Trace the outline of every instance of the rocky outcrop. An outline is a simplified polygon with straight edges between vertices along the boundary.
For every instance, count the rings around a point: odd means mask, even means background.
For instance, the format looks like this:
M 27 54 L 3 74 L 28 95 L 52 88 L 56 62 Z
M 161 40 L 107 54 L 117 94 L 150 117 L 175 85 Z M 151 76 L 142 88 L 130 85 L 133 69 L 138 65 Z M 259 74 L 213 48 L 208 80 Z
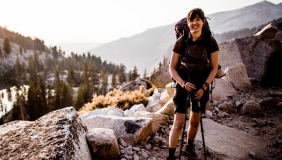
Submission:
M 260 36 L 260 35 L 265 37 L 267 38 L 274 39 L 278 28 L 277 27 L 275 24 L 271 23 L 265 26 L 265 27 L 253 35 L 256 36 Z
M 13 159 L 60 159 L 67 160 L 71 159 L 84 160 L 92 160 L 90 153 L 86 140 L 85 135 L 87 131 L 85 126 L 82 125 L 82 123 L 73 107 L 69 107 L 63 109 L 51 112 L 42 117 L 35 121 L 16 130 L 12 130 L 1 135 L 0 142 L 0 159 L 4 160 Z
M 220 43 L 219 46 L 219 62 L 224 70 L 228 67 L 236 66 L 237 64 L 242 63 L 246 66 L 247 72 L 249 78 L 253 78 L 259 82 L 276 83 L 276 84 L 280 81 L 282 81 L 282 75 L 276 74 L 279 73 L 279 68 L 282 68 L 282 64 L 280 63 L 282 60 L 282 43 L 278 40 L 266 38 L 262 36 L 252 36 L 238 39 L 233 39 L 229 41 Z
M 150 82 L 156 86 L 156 87 L 161 88 L 165 88 L 166 84 L 167 84 L 172 81 L 171 78 L 171 76 L 169 72 L 169 65 L 165 65 L 167 66 L 163 67 L 154 73 L 150 76 Z
M 241 159 L 250 159 L 249 154 L 253 152 L 256 156 L 261 157 L 266 156 L 266 151 L 267 146 L 265 142 L 266 140 L 262 138 L 254 136 L 250 134 L 219 124 L 209 119 L 203 119 L 203 123 L 205 128 L 204 137 L 205 135 L 205 143 L 207 144 L 210 154 L 214 155 L 214 159 L 222 159 L 226 160 Z M 198 141 L 198 145 L 201 146 L 202 140 L 201 132 L 198 132 L 196 139 Z

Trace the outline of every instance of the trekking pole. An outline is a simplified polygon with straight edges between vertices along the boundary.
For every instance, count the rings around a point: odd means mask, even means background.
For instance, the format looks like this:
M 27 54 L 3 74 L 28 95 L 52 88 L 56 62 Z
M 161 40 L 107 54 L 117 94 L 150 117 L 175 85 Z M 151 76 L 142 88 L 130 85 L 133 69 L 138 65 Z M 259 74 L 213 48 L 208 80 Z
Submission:
M 186 104 L 185 115 L 184 120 L 184 124 L 182 133 L 181 142 L 180 151 L 179 160 L 181 159 L 183 144 L 184 140 L 184 136 L 186 127 L 186 120 L 187 122 L 186 116 L 188 112 L 188 109 L 187 108 L 190 102 L 189 90 L 188 92 Z
M 200 113 L 199 111 L 200 117 L 200 124 L 202 136 L 203 146 L 203 152 L 205 159 L 206 160 L 206 156 L 208 153 L 208 152 L 205 147 L 204 133 L 202 119 L 201 111 L 201 107 L 200 100 L 198 100 L 198 106 L 200 109 Z

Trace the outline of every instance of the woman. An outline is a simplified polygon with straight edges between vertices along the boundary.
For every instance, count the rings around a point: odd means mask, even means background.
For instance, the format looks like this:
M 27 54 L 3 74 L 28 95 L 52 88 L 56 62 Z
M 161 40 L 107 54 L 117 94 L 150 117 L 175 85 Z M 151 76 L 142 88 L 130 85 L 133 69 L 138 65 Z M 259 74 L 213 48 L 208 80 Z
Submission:
M 190 11 L 187 16 L 187 24 L 190 30 L 189 35 L 184 35 L 177 39 L 176 43 L 175 43 L 171 57 L 171 61 L 169 69 L 171 75 L 177 83 L 176 87 L 176 91 L 173 99 L 175 108 L 174 122 L 169 137 L 169 155 L 168 159 L 175 159 L 174 156 L 178 141 L 180 135 L 184 124 L 185 118 L 187 98 L 189 92 L 192 105 L 192 111 L 189 118 L 189 125 L 187 135 L 188 143 L 183 154 L 192 157 L 197 157 L 194 147 L 194 140 L 198 131 L 198 128 L 200 120 L 200 116 L 199 112 L 204 113 L 206 104 L 209 99 L 209 85 L 215 77 L 218 67 L 218 53 L 219 49 L 216 40 L 203 32 L 202 28 L 205 23 L 206 19 L 202 10 L 198 8 L 195 8 Z M 187 38 L 189 43 L 188 52 L 189 53 L 185 53 Z M 210 57 L 210 69 L 207 65 L 207 57 Z M 197 104 L 198 100 L 200 101 L 202 107 L 200 110 Z M 188 67 L 186 60 L 186 54 L 188 55 Z M 179 60 L 181 60 L 181 66 L 178 65 Z M 190 108 L 190 103 L 188 103 L 188 104 Z

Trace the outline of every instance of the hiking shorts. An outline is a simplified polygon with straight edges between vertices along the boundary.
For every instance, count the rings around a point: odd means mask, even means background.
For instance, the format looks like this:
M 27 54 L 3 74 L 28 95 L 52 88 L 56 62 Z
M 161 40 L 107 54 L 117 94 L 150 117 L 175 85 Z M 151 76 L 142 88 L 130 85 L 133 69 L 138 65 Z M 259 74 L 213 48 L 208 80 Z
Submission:
M 200 100 L 201 108 L 199 108 L 198 104 L 198 100 L 194 97 L 195 92 L 189 92 L 190 100 L 189 102 L 188 96 L 188 91 L 180 86 L 178 83 L 176 86 L 176 90 L 173 99 L 175 109 L 174 112 L 177 113 L 184 113 L 182 114 L 188 113 L 188 110 L 192 103 L 192 111 L 198 113 L 201 111 L 201 113 L 205 113 L 205 106 L 209 99 L 209 88 L 206 90 Z M 199 88 L 198 86 L 197 88 Z
M 190 106 L 192 103 L 192 111 L 198 113 L 199 113 L 200 110 L 203 114 L 205 111 L 205 106 L 209 99 L 209 88 L 206 90 L 200 100 L 201 108 L 198 107 L 198 100 L 194 97 L 195 92 L 189 92 L 189 95 L 191 104 L 188 102 L 187 104 L 187 101 L 188 91 L 180 86 L 178 83 L 176 86 L 176 90 L 174 95 L 173 100 L 175 108 L 175 112 L 179 113 L 188 113 L 188 109 Z M 203 71 L 192 73 L 194 72 L 190 72 L 190 82 L 194 84 L 195 85 L 197 89 L 194 91 L 198 91 L 199 88 L 201 88 L 207 78 L 209 74 L 210 70 L 206 68 L 207 69 L 201 70 Z M 187 74 L 187 69 L 181 69 L 183 70 L 179 70 L 178 73 L 181 78 L 185 80 L 186 77 L 188 77 Z

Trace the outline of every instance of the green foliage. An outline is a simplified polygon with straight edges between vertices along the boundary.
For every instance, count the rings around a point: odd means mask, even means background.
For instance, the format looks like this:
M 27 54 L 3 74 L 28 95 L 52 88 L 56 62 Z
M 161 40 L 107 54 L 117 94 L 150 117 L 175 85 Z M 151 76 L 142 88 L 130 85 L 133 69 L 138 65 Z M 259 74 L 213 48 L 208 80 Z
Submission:
M 112 87 L 115 88 L 116 88 L 116 72 L 114 71 L 112 75 Z
M 147 78 L 147 74 L 146 69 L 144 70 L 143 79 L 146 79 Z
M 40 117 L 47 113 L 47 107 L 46 102 L 43 101 L 44 97 L 42 96 L 46 95 L 43 93 L 47 92 L 41 88 L 39 83 L 35 82 L 30 82 L 29 86 L 30 86 L 28 93 L 28 115 L 30 116 L 30 120 L 35 120 Z
M 8 54 L 10 54 L 12 50 L 11 51 L 11 47 L 10 42 L 8 38 L 5 38 L 4 41 L 3 46 L 3 50 Z
M 124 65 L 120 65 L 119 69 L 120 67 L 118 74 L 119 83 L 121 84 L 125 82 L 126 82 L 126 78 L 125 71 L 126 69 Z
M 139 77 L 138 71 L 136 66 L 135 65 L 133 71 L 132 76 L 132 80 L 134 80 L 138 77 Z
M 111 91 L 104 96 L 102 95 L 97 96 L 96 94 L 94 95 L 91 103 L 88 103 L 79 110 L 78 114 L 80 115 L 95 109 L 101 108 L 105 108 L 109 106 L 110 106 L 122 109 L 123 110 L 129 109 L 131 107 L 136 104 L 141 104 L 141 103 L 145 105 L 147 104 L 149 100 L 148 97 L 145 96 L 142 90 L 143 89 L 128 92 L 122 92 L 116 89 L 112 90 L 114 91 Z

